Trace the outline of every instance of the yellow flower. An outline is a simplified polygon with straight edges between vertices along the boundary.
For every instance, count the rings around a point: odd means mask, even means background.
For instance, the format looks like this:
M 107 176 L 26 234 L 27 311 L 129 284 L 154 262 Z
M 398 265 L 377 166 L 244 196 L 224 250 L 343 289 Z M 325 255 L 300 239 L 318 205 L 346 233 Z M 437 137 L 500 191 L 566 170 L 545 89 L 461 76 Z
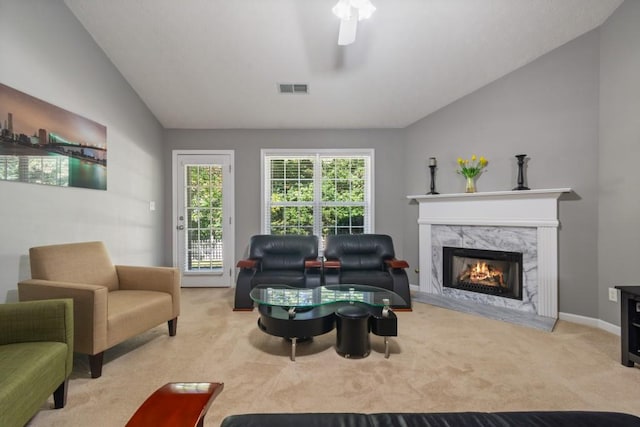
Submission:
M 477 176 L 481 173 L 488 163 L 488 160 L 483 156 L 478 157 L 474 153 L 470 159 L 463 159 L 460 157 L 456 158 L 460 168 L 457 172 L 464 176 L 468 178 L 472 178 Z

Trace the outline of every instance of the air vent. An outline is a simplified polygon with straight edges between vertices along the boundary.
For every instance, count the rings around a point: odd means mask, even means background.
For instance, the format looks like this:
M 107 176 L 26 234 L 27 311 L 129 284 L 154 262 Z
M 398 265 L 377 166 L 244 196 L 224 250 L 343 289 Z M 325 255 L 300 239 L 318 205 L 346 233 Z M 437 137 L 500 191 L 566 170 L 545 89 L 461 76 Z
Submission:
M 287 94 L 308 94 L 308 84 L 282 83 L 278 85 L 280 93 Z

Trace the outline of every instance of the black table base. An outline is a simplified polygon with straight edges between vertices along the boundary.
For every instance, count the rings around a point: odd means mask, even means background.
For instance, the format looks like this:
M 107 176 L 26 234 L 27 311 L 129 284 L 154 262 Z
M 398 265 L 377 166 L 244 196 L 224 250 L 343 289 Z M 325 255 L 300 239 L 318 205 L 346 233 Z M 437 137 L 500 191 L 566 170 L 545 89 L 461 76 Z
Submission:
M 264 332 L 271 335 L 285 338 L 291 340 L 291 360 L 295 362 L 296 346 L 298 341 L 327 333 L 336 328 L 336 312 L 343 307 L 356 307 L 366 313 L 366 340 L 370 331 L 375 335 L 385 337 L 385 357 L 389 358 L 388 336 L 397 336 L 397 316 L 390 310 L 383 312 L 383 308 L 364 304 L 352 304 L 339 302 L 339 303 L 323 305 L 298 311 L 290 310 L 286 307 L 261 305 L 257 306 L 261 317 L 258 320 L 258 327 Z M 336 346 L 337 351 L 349 343 L 349 337 L 346 342 L 343 338 Z M 355 352 L 353 357 L 357 356 Z M 352 354 L 348 352 L 344 354 Z

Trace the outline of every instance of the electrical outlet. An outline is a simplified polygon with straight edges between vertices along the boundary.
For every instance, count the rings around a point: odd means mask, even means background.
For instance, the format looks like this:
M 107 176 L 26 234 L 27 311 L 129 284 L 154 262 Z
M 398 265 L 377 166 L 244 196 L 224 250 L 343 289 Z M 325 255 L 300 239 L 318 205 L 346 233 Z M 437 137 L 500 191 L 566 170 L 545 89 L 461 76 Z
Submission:
M 640 314 L 640 302 L 636 302 L 636 312 L 639 312 Z
M 618 300 L 618 294 L 616 289 L 612 287 L 610 287 L 609 290 L 609 300 L 613 302 L 617 302 Z

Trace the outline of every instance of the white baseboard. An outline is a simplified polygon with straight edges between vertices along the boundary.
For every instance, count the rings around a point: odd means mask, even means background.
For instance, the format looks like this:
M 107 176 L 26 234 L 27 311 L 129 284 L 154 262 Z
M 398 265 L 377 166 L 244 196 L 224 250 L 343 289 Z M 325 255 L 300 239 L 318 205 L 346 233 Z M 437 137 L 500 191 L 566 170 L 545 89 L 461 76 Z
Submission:
M 601 329 L 613 334 L 620 336 L 621 334 L 621 327 L 602 320 L 584 316 L 561 312 L 559 315 L 559 319 L 571 322 L 593 327 Z

